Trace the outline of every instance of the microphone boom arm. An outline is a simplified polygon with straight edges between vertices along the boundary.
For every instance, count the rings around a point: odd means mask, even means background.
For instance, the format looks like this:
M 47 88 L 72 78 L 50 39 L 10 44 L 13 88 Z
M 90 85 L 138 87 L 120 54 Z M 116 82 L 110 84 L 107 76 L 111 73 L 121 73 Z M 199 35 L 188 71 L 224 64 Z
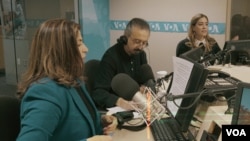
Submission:
M 230 87 L 232 88 L 223 89 L 217 88 L 219 89 L 210 89 L 212 90 L 205 89 L 202 91 L 189 93 L 178 95 L 174 95 L 170 93 L 166 95 L 166 97 L 168 101 L 172 101 L 176 99 L 180 99 L 194 97 L 201 95 L 209 95 L 213 96 L 214 95 L 223 93 L 225 91 L 234 90 L 234 91 L 238 88 L 234 87 Z
M 170 101 L 174 101 L 173 102 L 178 108 L 183 109 L 188 109 L 192 107 L 200 98 L 200 97 L 204 95 L 208 95 L 213 96 L 217 94 L 221 94 L 226 91 L 232 91 L 230 90 L 236 91 L 237 89 L 237 87 L 231 87 L 233 88 L 222 89 L 224 88 L 220 89 L 222 88 L 214 89 L 213 90 L 211 89 L 209 90 L 205 89 L 199 92 L 188 93 L 180 95 L 173 95 L 170 93 L 166 95 L 166 100 Z M 175 99 L 179 99 L 190 98 L 192 97 L 196 97 L 194 101 L 193 100 L 192 104 L 188 105 L 189 106 L 183 107 L 179 106 L 175 101 Z

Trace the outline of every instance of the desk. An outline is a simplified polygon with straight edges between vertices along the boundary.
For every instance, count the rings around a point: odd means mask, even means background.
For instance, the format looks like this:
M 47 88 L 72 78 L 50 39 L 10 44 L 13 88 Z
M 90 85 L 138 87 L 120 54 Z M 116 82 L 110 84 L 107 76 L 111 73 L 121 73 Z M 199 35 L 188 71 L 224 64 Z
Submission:
M 223 124 L 231 124 L 232 115 L 230 114 L 224 114 L 224 113 L 227 108 L 227 106 L 210 106 L 208 109 L 208 110 L 198 133 L 196 137 L 197 141 L 200 141 L 205 130 L 206 131 L 209 133 L 212 133 L 214 132 L 215 126 L 219 126 L 220 130 L 221 129 Z M 215 134 L 219 135 L 219 137 L 218 141 L 221 141 L 221 131 L 215 131 L 218 132 L 213 134 Z
M 250 83 L 250 75 L 248 75 L 250 71 L 250 66 L 245 65 L 243 66 L 230 65 L 230 67 L 227 63 L 225 66 L 219 65 L 211 66 L 208 68 L 215 69 L 219 69 L 224 72 L 228 73 L 233 77 L 238 79 L 244 82 L 246 82 Z
M 208 133 L 212 133 L 215 126 L 218 125 L 221 129 L 221 125 L 224 124 L 231 124 L 232 115 L 230 114 L 224 114 L 227 108 L 228 107 L 226 102 L 222 103 L 223 102 L 216 102 L 214 103 L 209 103 L 212 105 L 205 107 L 207 106 L 203 104 L 201 109 L 203 108 L 204 113 L 205 113 L 204 117 L 199 117 L 204 120 L 203 121 L 202 125 L 201 125 L 197 135 L 195 139 L 200 140 L 202 137 L 204 133 L 204 131 L 207 131 Z M 224 72 L 228 73 L 232 77 L 236 78 L 244 82 L 250 83 L 250 77 L 248 74 L 250 71 L 250 66 L 237 66 L 233 65 L 229 66 L 227 63 L 225 66 L 219 65 L 209 67 L 209 69 L 217 69 Z M 221 140 L 221 133 L 219 133 L 219 141 Z M 207 111 L 206 109 L 207 107 Z
M 153 137 L 150 131 L 149 134 L 149 139 L 147 133 L 148 128 L 145 129 L 140 131 L 131 131 L 123 129 L 121 130 L 116 130 L 113 136 L 113 140 L 116 141 L 154 141 Z
M 232 65 L 229 67 L 227 63 L 225 66 L 220 65 L 210 66 L 207 68 L 210 70 L 220 70 L 220 71 L 228 73 L 230 76 L 239 79 L 241 81 L 250 83 L 250 75 L 247 74 L 250 72 L 250 66 L 244 65 L 246 66 L 240 66 Z M 225 101 L 215 101 L 213 102 L 201 102 L 197 107 L 201 109 L 198 109 L 196 114 L 199 114 L 195 116 L 197 116 L 202 119 L 204 119 L 205 114 L 208 108 L 208 107 L 212 106 L 216 106 L 227 105 L 227 102 Z
M 227 108 L 227 106 L 209 106 L 208 111 L 205 116 L 205 118 L 204 122 L 201 126 L 201 128 L 198 133 L 196 137 L 197 140 L 199 141 L 200 137 L 201 138 L 203 130 L 208 130 L 210 126 L 210 131 L 212 126 L 215 123 L 219 125 L 220 126 L 223 124 L 230 124 L 231 122 L 232 115 L 225 115 L 224 113 Z M 147 130 L 145 129 L 141 131 L 137 131 L 135 132 L 126 130 L 122 129 L 124 130 L 116 130 L 116 131 L 113 136 L 113 140 L 116 141 L 126 141 L 130 140 L 137 141 L 154 141 L 152 134 L 150 132 L 150 137 L 148 140 L 147 135 Z M 212 66 L 213 67 L 218 69 L 218 68 L 222 71 L 230 74 L 231 76 L 236 78 L 244 82 L 249 82 L 250 84 L 250 75 L 248 75 L 250 71 L 250 67 L 248 66 L 239 66 L 231 65 L 231 67 L 228 67 L 227 63 L 225 66 L 220 65 Z M 213 114 L 207 114 L 209 113 L 215 113 Z

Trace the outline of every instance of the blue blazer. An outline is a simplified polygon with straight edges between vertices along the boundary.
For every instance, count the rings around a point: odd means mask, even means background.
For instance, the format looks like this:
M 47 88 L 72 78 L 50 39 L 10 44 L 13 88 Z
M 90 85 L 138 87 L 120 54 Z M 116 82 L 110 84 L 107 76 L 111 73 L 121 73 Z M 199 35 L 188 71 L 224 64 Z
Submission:
M 39 81 L 39 82 L 32 84 L 24 96 L 21 103 L 21 130 L 17 139 L 17 141 L 34 141 L 32 140 L 41 141 L 84 141 L 90 137 L 98 134 L 102 134 L 102 130 L 103 128 L 101 124 L 100 114 L 98 112 L 90 96 L 86 90 L 86 89 L 83 83 L 80 88 L 82 88 L 86 97 L 90 102 L 91 106 L 96 110 L 95 113 L 97 118 L 94 122 L 89 112 L 84 102 L 83 102 L 76 89 L 71 87 L 71 88 L 58 84 L 50 79 L 46 78 Z

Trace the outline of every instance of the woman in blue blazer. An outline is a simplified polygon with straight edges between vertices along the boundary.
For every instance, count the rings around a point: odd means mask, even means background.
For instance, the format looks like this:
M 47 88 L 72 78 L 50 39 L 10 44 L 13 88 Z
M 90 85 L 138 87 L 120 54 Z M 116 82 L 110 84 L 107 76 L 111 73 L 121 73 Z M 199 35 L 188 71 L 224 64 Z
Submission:
M 111 116 L 105 116 L 101 117 L 96 108 L 90 96 L 86 90 L 83 80 L 83 73 L 84 65 L 83 61 L 88 51 L 87 47 L 83 43 L 79 25 L 73 22 L 62 19 L 52 19 L 41 24 L 36 33 L 32 42 L 30 50 L 29 64 L 27 70 L 18 86 L 18 95 L 21 100 L 21 130 L 18 136 L 17 141 L 91 141 L 110 141 L 113 139 L 108 134 L 114 131 L 117 125 L 117 121 L 115 117 Z M 110 123 L 107 125 L 101 122 L 104 121 Z

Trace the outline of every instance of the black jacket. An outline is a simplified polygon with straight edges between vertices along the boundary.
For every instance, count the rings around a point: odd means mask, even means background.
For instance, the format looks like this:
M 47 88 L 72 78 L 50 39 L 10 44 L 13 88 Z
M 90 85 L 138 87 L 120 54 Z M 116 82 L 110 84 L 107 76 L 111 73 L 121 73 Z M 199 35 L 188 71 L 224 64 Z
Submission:
M 116 103 L 119 97 L 112 89 L 111 86 L 111 82 L 114 76 L 120 73 L 126 73 L 136 81 L 138 82 L 138 81 L 136 77 L 140 66 L 147 63 L 146 53 L 143 51 L 138 54 L 130 56 L 126 53 L 124 49 L 124 45 L 120 43 L 118 43 L 108 49 L 104 54 L 101 60 L 100 65 L 95 78 L 94 90 L 92 96 L 96 104 L 99 108 L 107 108 L 115 106 Z M 124 87 L 126 87 L 126 84 L 124 84 Z

